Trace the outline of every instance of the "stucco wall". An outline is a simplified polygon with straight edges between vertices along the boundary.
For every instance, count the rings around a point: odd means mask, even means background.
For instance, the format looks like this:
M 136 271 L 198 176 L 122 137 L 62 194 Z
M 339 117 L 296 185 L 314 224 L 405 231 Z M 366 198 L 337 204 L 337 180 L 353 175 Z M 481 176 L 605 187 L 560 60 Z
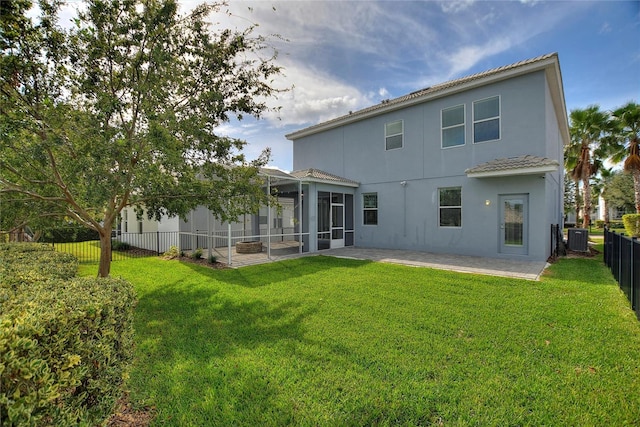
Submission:
M 546 144 L 545 82 L 544 71 L 516 78 L 386 114 L 299 139 L 294 142 L 294 169 L 316 168 L 363 183 L 372 182 L 385 182 L 460 175 L 464 174 L 465 169 L 496 158 L 517 156 L 525 153 L 544 157 L 548 152 Z M 478 100 L 497 95 L 501 96 L 501 140 L 473 144 L 472 102 Z M 465 104 L 465 125 L 466 145 L 441 149 L 441 109 Z M 404 120 L 404 143 L 401 149 L 385 151 L 384 125 L 395 120 Z
M 298 139 L 294 143 L 294 169 L 316 168 L 359 182 L 355 197 L 355 246 L 406 249 L 474 255 L 545 260 L 549 254 L 549 226 L 561 217 L 561 173 L 495 178 L 467 178 L 466 169 L 497 158 L 514 157 L 526 154 L 562 160 L 561 138 L 543 70 L 425 103 Z M 529 219 L 528 230 L 529 243 L 527 255 L 502 254 L 499 249 L 500 228 L 498 197 L 507 194 L 528 194 Z M 500 140 L 473 144 L 473 101 L 500 95 Z M 441 149 L 441 109 L 465 104 L 465 146 Z M 438 188 L 462 186 L 462 228 L 440 227 L 438 219 Z M 403 148 L 385 151 L 384 124 L 403 119 L 404 127 Z M 378 192 L 378 225 L 363 225 L 362 193 Z

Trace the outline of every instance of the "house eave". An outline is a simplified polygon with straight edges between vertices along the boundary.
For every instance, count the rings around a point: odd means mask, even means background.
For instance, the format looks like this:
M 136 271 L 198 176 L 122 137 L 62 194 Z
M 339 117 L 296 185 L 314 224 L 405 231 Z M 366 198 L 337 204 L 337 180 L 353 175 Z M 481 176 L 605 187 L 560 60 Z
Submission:
M 489 178 L 502 177 L 515 176 L 538 175 L 542 175 L 549 173 L 555 172 L 558 170 L 558 166 L 554 165 L 548 165 L 550 166 L 533 167 L 529 168 L 511 169 L 493 171 L 473 172 L 466 172 L 468 178 Z
M 359 187 L 359 183 L 351 183 L 328 180 L 325 180 L 317 178 L 302 178 L 300 179 L 302 183 L 315 183 L 332 185 L 342 187 L 358 188 Z

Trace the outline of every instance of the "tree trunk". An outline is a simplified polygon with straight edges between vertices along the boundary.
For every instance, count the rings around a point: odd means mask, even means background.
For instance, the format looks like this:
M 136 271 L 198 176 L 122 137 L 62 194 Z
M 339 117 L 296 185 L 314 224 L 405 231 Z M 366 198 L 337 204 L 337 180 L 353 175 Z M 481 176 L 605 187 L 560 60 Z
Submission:
M 575 183 L 575 225 L 573 226 L 577 227 L 578 226 L 580 207 L 580 190 L 579 181 L 574 181 Z
M 609 227 L 610 222 L 609 209 L 609 204 L 607 200 L 608 199 L 603 198 L 604 219 L 604 223 L 606 227 Z
M 632 173 L 633 178 L 634 182 L 634 191 L 635 201 L 636 213 L 640 215 L 640 170 L 638 169 L 634 169 Z
M 98 277 L 107 277 L 110 275 L 111 255 L 111 227 L 105 227 L 99 230 L 100 242 L 100 249 L 101 247 L 98 275 Z
M 583 179 L 583 198 L 584 202 L 583 207 L 583 217 L 582 228 L 588 228 L 590 223 L 591 203 L 591 194 L 588 176 L 586 179 Z

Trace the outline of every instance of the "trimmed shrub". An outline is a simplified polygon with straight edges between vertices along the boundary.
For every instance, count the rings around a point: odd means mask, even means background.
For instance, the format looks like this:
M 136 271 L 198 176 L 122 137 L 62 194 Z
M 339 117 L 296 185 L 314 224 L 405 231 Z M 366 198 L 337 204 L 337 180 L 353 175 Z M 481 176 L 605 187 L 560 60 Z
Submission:
M 120 241 L 115 239 L 112 243 L 112 249 L 118 251 L 127 251 L 131 249 L 131 245 L 127 242 Z
M 624 225 L 625 233 L 629 236 L 636 237 L 640 237 L 640 214 L 625 214 L 622 218 Z
M 7 301 L 12 300 L 19 285 L 28 285 L 52 279 L 69 279 L 75 276 L 78 270 L 78 261 L 72 254 L 54 252 L 52 246 L 38 243 L 9 243 L 0 245 L 0 278 L 0 316 Z
M 168 250 L 163 254 L 164 258 L 169 259 L 173 259 L 178 257 L 182 254 L 179 250 L 177 246 L 173 245 L 171 246 L 170 246 Z
M 133 309 L 136 300 L 132 286 L 122 279 L 106 278 L 76 278 L 56 277 L 56 271 L 66 274 L 64 266 L 51 267 L 51 273 L 40 275 L 28 270 L 28 263 L 24 262 L 21 267 L 12 269 L 11 298 L 0 302 L 0 418 L 3 426 L 92 425 L 100 425 L 108 417 L 121 393 L 133 355 Z M 2 264 L 15 253 L 25 254 L 12 248 L 2 252 Z M 31 260 L 41 255 L 31 251 Z M 67 255 L 44 251 L 49 255 Z
M 46 231 L 41 238 L 45 241 L 50 242 L 62 243 L 67 242 L 77 242 L 99 240 L 100 237 L 97 231 L 88 228 L 75 226 L 77 227 L 67 227 L 51 229 Z
M 609 227 L 612 229 L 624 229 L 624 225 L 623 221 L 619 220 L 611 220 L 609 223 Z
M 210 255 L 208 259 L 208 262 L 211 264 L 215 264 L 217 261 L 217 257 L 214 255 Z
M 203 256 L 203 249 L 199 248 L 198 248 L 191 253 L 191 257 L 196 260 L 201 259 Z

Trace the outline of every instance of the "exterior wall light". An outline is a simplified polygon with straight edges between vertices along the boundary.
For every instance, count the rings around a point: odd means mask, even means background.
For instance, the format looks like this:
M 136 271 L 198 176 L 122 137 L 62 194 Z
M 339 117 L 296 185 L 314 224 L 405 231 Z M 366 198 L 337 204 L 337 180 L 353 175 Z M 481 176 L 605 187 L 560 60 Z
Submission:
M 491 201 L 488 199 L 485 200 L 485 205 L 488 206 L 491 204 Z

